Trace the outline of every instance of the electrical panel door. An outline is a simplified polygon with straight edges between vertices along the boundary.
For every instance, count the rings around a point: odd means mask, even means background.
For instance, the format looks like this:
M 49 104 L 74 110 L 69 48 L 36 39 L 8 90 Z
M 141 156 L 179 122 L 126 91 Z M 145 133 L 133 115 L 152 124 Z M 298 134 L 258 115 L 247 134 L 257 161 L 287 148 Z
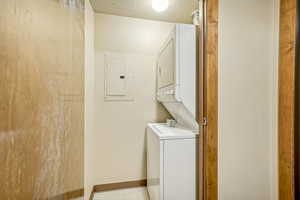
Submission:
M 107 54 L 106 57 L 106 96 L 125 96 L 127 91 L 126 90 L 126 85 L 127 87 L 126 80 L 126 64 L 124 56 L 116 54 L 115 55 L 109 54 Z

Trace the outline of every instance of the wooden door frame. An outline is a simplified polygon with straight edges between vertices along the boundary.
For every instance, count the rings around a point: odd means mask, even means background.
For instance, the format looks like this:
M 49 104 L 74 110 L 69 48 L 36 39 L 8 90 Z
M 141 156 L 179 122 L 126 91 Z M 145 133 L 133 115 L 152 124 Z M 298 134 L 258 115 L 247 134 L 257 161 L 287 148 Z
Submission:
M 198 121 L 200 125 L 205 121 L 208 123 L 204 126 L 200 126 L 202 130 L 200 130 L 201 134 L 199 138 L 199 167 L 200 171 L 199 176 L 199 200 L 218 200 L 218 28 L 219 6 L 219 0 L 203 0 L 203 24 L 199 27 L 204 29 L 203 46 L 204 44 L 203 54 L 198 57 L 204 61 L 199 63 L 199 68 L 198 73 L 200 81 L 198 83 L 199 96 L 198 101 L 198 105 L 204 105 L 202 106 L 198 106 Z
M 296 60 L 295 56 L 296 50 L 296 0 L 280 0 L 280 33 L 279 68 L 279 84 L 278 121 L 278 130 L 279 172 L 279 200 L 291 200 L 295 199 L 294 186 L 294 139 L 295 117 L 295 84 Z

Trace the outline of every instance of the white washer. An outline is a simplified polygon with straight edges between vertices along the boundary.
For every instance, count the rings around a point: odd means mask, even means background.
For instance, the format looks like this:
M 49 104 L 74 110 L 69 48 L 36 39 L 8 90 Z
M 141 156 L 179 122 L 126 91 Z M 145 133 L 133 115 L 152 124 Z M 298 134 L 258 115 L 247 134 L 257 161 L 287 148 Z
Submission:
M 147 182 L 148 180 L 147 186 L 150 197 L 151 200 L 196 200 L 196 141 L 197 134 L 189 130 L 182 128 L 175 128 L 169 127 L 165 124 L 150 123 L 147 127 Z

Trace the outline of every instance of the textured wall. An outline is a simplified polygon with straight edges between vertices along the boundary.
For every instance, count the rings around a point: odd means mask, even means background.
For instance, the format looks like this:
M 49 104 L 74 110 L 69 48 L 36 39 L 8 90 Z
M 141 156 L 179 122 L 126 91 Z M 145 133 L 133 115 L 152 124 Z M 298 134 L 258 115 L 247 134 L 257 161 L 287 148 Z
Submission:
M 0 199 L 11 200 L 27 200 L 44 199 L 68 191 L 83 188 L 83 119 L 84 105 L 83 107 L 84 77 L 83 65 L 84 59 L 84 12 L 61 7 L 57 0 L 1 0 L 0 13 L 0 126 Z
M 95 23 L 95 15 L 92 7 L 89 0 L 86 0 L 85 3 L 85 134 L 85 139 L 84 137 L 85 145 L 84 157 L 85 163 L 84 169 L 85 173 L 85 185 L 84 183 L 85 191 L 85 199 L 88 200 L 92 191 L 94 184 L 92 180 L 93 178 L 93 168 L 94 164 L 93 149 L 91 145 L 94 139 L 93 137 L 95 132 L 94 128 L 95 126 L 95 114 L 94 116 L 95 104 L 95 62 L 94 53 L 95 55 L 94 44 L 94 37 L 95 29 L 94 31 Z
M 218 164 L 219 172 L 219 200 L 276 200 L 277 193 L 276 180 L 277 172 L 276 168 L 277 162 L 276 140 L 277 136 L 276 129 L 276 109 L 277 105 L 276 100 L 276 82 L 278 42 L 277 36 L 278 34 L 278 1 L 270 0 L 254 0 L 250 1 L 230 0 L 220 1 L 219 30 L 219 156 Z
M 174 26 L 173 24 L 161 22 L 109 15 L 101 14 L 96 14 L 95 23 L 95 109 L 95 131 L 93 135 L 93 139 L 89 145 L 91 149 L 92 163 L 90 174 L 95 185 L 116 182 L 128 181 L 144 179 L 146 176 L 146 159 L 145 130 L 148 122 L 163 122 L 166 118 L 170 117 L 164 107 L 157 102 L 155 98 L 156 78 L 156 57 L 163 42 L 167 37 Z M 126 58 L 128 74 L 131 78 L 128 89 L 133 93 L 134 100 L 125 102 L 119 101 L 104 102 L 104 52 L 117 52 L 123 54 Z

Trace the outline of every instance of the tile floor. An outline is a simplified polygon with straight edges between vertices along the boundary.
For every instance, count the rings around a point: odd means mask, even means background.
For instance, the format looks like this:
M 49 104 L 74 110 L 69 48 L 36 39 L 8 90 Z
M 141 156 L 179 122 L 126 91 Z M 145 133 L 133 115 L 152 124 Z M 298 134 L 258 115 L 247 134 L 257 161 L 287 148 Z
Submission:
M 104 192 L 96 193 L 94 195 L 94 200 L 149 200 L 147 191 L 145 187 L 137 187 L 139 188 L 124 189 L 120 190 L 116 190 Z

